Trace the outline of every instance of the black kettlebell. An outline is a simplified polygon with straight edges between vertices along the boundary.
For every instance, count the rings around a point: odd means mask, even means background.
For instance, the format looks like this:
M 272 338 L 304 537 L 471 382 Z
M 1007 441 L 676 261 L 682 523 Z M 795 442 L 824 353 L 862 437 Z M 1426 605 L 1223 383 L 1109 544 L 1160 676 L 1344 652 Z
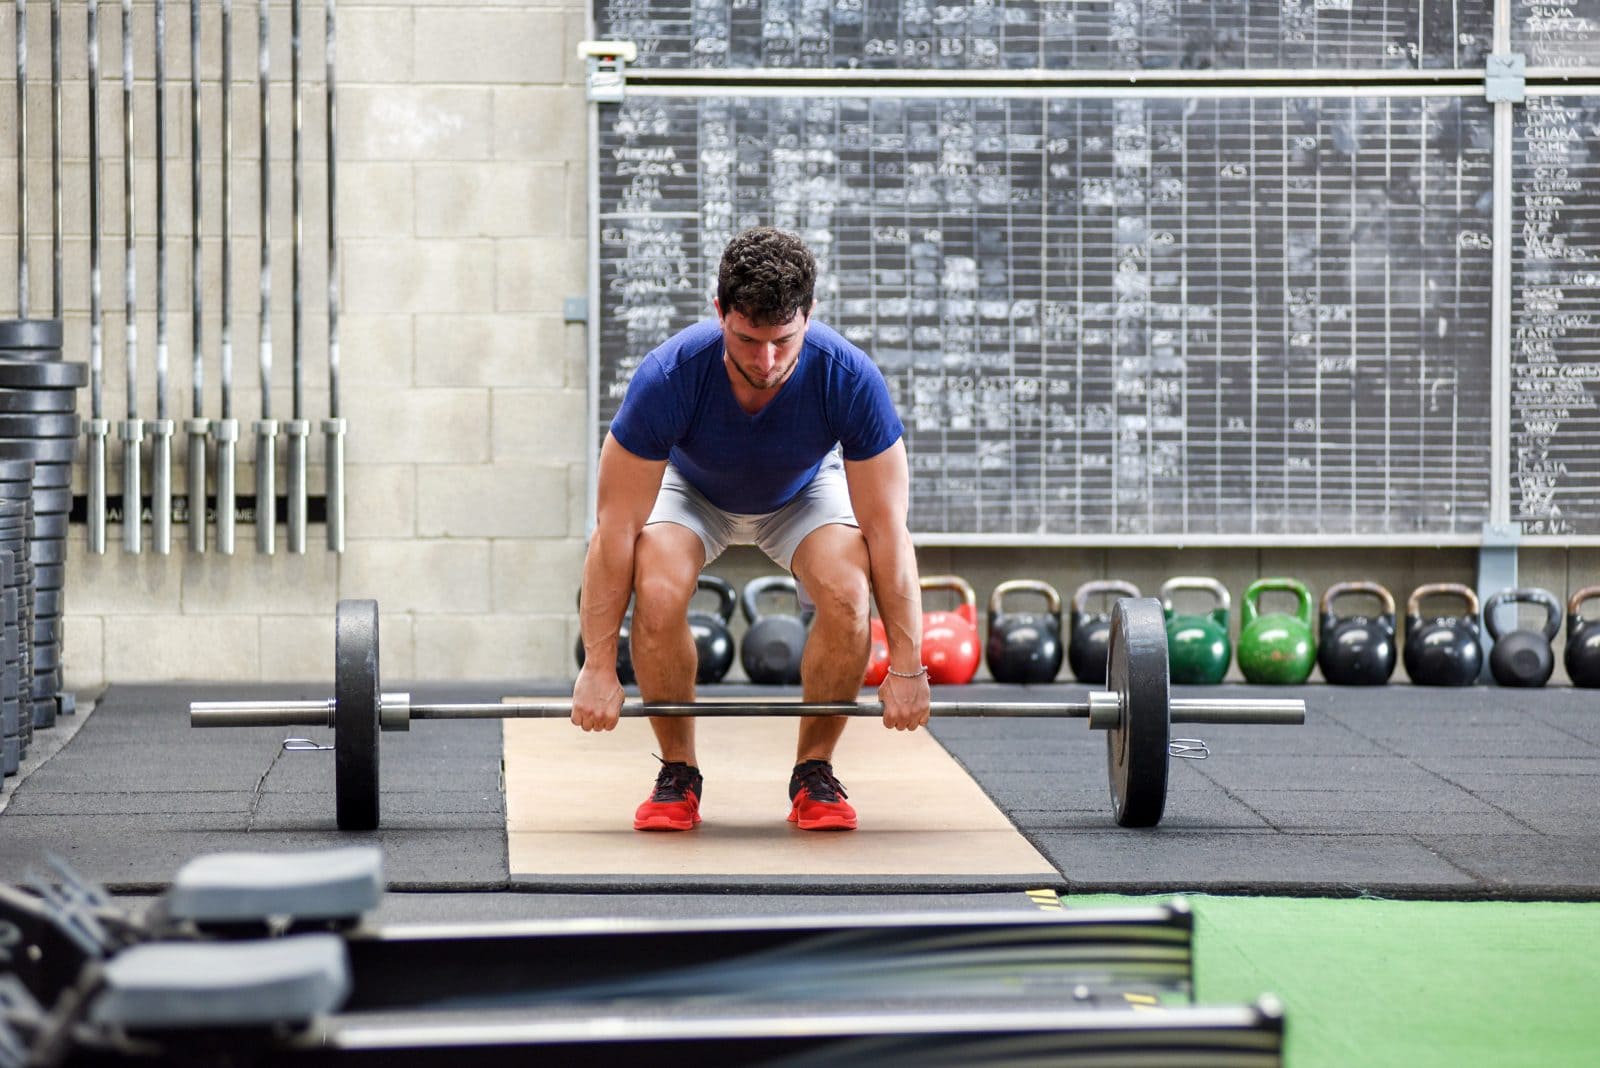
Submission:
M 1455 583 L 1435 583 L 1417 587 L 1408 600 L 1403 658 L 1407 673 L 1412 682 L 1420 685 L 1461 687 L 1474 685 L 1482 666 L 1478 598 L 1471 588 Z M 1468 612 L 1462 616 L 1422 617 L 1420 607 L 1423 598 L 1436 595 L 1457 597 L 1466 603 Z
M 1586 600 L 1600 596 L 1600 585 L 1583 587 L 1571 595 L 1567 608 L 1567 636 L 1564 658 L 1567 673 L 1574 687 L 1600 688 L 1600 620 L 1584 620 L 1579 610 Z
M 1552 592 L 1539 587 L 1521 587 L 1502 590 L 1491 596 L 1483 608 L 1484 623 L 1494 643 L 1490 655 L 1490 670 L 1497 683 L 1506 687 L 1534 688 L 1544 686 L 1553 672 L 1554 662 L 1552 643 L 1562 623 L 1562 606 Z M 1497 620 L 1498 611 L 1504 604 L 1535 604 L 1545 609 L 1545 622 L 1541 631 L 1518 628 L 1502 636 Z
M 1342 685 L 1383 685 L 1390 679 L 1396 664 L 1396 607 L 1392 594 L 1380 584 L 1369 581 L 1338 582 L 1327 589 L 1321 598 L 1318 664 L 1327 682 Z M 1341 596 L 1359 593 L 1371 595 L 1380 601 L 1383 610 L 1375 616 L 1357 615 L 1335 616 L 1332 603 Z
M 1139 588 L 1128 582 L 1117 580 L 1092 580 L 1081 585 L 1074 593 L 1071 609 L 1068 661 L 1075 677 L 1083 683 L 1105 684 L 1106 678 L 1111 605 L 1121 597 L 1140 598 Z M 1087 610 L 1087 600 L 1091 595 L 1118 593 L 1101 613 L 1092 613 Z
M 619 682 L 625 685 L 633 684 L 635 680 L 631 659 L 630 645 L 631 623 L 631 601 L 630 608 L 625 614 L 620 624 L 618 636 L 617 661 L 616 665 Z M 581 668 L 585 662 L 586 656 L 581 632 L 576 642 L 575 653 L 577 666 Z M 581 611 L 582 589 L 577 595 L 578 605 Z
M 741 607 L 748 626 L 740 647 L 741 663 L 751 682 L 760 684 L 791 685 L 801 682 L 800 669 L 807 637 L 807 619 L 803 616 L 774 613 L 764 614 L 759 611 L 759 597 L 774 590 L 785 593 L 799 605 L 798 587 L 794 578 L 786 574 L 756 577 L 746 584 L 741 595 Z
M 729 625 L 739 598 L 733 586 L 721 578 L 710 575 L 701 575 L 697 581 L 697 590 L 711 590 L 717 594 L 719 601 L 715 614 L 691 610 L 688 614 L 688 621 L 698 657 L 696 682 L 702 684 L 720 682 L 731 669 L 734 655 L 734 641 Z
M 991 673 L 996 681 L 1010 683 L 1049 683 L 1056 678 L 1063 660 L 1061 636 L 1062 618 L 1062 600 L 1058 591 L 1047 583 L 1036 580 L 1011 580 L 999 584 L 992 593 L 988 605 L 988 633 L 986 645 L 986 659 Z M 1047 601 L 1048 613 L 1003 612 L 1003 600 L 1009 594 L 1022 591 L 1040 593 Z

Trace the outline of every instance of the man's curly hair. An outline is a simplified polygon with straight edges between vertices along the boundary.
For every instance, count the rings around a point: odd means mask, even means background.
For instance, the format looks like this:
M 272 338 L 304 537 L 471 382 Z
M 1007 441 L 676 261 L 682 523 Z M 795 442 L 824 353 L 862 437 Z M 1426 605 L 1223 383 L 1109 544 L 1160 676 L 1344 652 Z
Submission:
M 772 326 L 789 322 L 798 313 L 810 313 L 814 298 L 816 265 L 812 254 L 797 236 L 771 227 L 758 227 L 739 232 L 726 246 L 720 262 L 717 287 L 718 304 L 723 317 L 735 309 L 757 326 Z

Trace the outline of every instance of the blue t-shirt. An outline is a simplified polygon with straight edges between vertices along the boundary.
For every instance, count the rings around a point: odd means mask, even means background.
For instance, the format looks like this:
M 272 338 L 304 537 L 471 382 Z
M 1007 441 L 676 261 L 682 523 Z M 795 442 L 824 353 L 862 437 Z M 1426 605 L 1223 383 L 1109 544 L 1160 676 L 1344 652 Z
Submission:
M 634 375 L 609 430 L 627 451 L 646 460 L 667 460 L 715 506 L 734 514 L 765 514 L 785 505 L 814 477 L 826 455 L 839 443 L 846 460 L 863 460 L 877 455 L 900 439 L 904 431 L 881 373 L 867 355 L 829 327 L 814 320 L 809 323 L 796 368 L 769 404 L 753 415 L 744 411 L 736 400 L 723 359 L 724 347 L 720 323 L 713 318 L 685 329 L 645 356 Z

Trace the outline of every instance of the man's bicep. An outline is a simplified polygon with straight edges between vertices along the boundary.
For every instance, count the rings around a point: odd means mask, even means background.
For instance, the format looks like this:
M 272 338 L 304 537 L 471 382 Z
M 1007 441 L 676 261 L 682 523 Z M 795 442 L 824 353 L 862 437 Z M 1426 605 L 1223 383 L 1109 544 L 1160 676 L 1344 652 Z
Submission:
M 602 447 L 599 465 L 597 492 L 597 520 L 600 524 L 619 523 L 629 529 L 636 530 L 643 527 L 655 503 L 666 467 L 666 461 L 645 459 L 630 452 L 608 433 Z
M 854 512 L 863 532 L 870 539 L 875 535 L 905 528 L 909 494 L 909 474 L 906 450 L 902 439 L 867 460 L 845 460 L 846 477 Z

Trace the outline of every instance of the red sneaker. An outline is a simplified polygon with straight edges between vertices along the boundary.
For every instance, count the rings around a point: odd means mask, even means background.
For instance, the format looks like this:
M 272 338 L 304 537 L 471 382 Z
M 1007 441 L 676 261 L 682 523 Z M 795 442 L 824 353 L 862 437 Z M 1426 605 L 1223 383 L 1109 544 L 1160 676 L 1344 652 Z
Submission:
M 858 824 L 854 808 L 845 800 L 848 794 L 834 775 L 830 762 L 822 760 L 808 760 L 795 766 L 789 787 L 792 807 L 787 819 L 801 830 L 854 830 Z
M 662 765 L 651 796 L 636 809 L 633 828 L 644 831 L 688 831 L 701 821 L 698 811 L 703 779 L 698 769 L 686 763 L 661 761 Z

